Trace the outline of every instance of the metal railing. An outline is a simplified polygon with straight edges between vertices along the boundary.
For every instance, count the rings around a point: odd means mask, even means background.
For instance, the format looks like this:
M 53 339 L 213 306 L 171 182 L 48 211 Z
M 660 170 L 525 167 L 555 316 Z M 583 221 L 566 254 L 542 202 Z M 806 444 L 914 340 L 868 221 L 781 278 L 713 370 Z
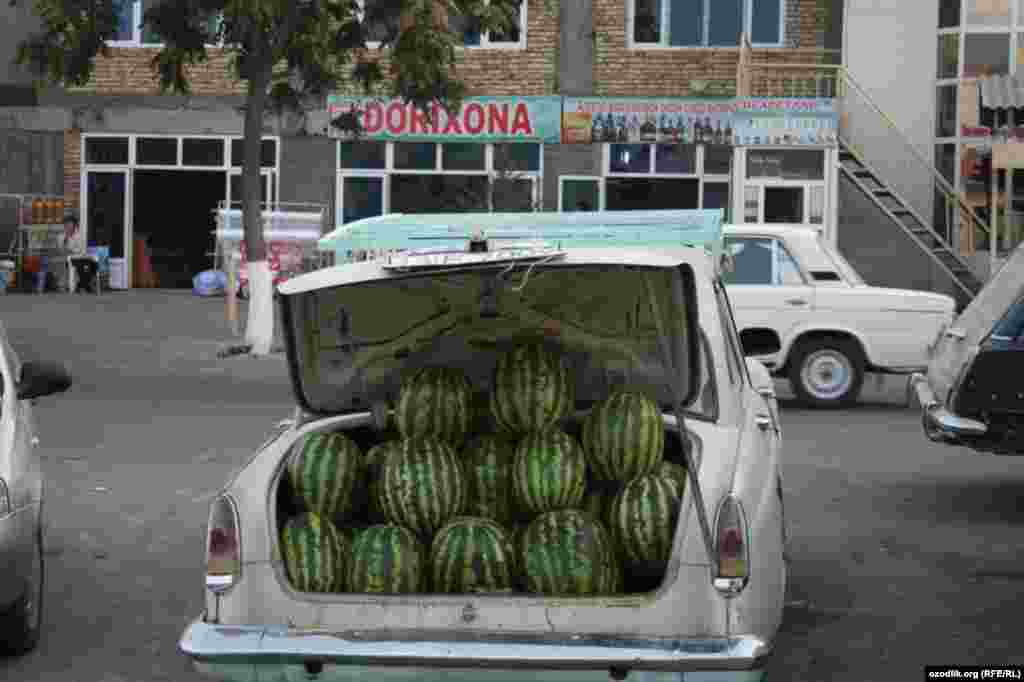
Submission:
M 770 51 L 758 51 L 745 40 L 740 55 L 737 78 L 737 94 L 744 96 L 779 97 L 835 97 L 839 106 L 841 135 L 846 143 L 876 169 L 881 178 L 925 219 L 930 221 L 934 230 L 964 255 L 973 254 L 978 240 L 988 240 L 992 228 L 976 212 L 963 193 L 956 190 L 952 183 L 931 160 L 931 154 L 924 154 L 876 101 L 862 84 L 857 81 L 841 63 L 839 51 L 812 49 L 786 51 L 791 54 L 805 53 L 808 57 L 791 63 L 772 56 Z M 927 139 L 932 141 L 932 131 L 928 130 Z

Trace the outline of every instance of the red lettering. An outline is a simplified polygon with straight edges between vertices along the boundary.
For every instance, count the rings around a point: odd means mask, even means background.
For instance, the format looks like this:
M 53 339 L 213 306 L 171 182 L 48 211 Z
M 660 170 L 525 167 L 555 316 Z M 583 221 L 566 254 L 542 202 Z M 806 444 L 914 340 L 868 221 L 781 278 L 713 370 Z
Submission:
M 398 135 L 404 132 L 406 124 L 406 107 L 400 102 L 394 102 L 388 106 L 386 115 L 388 132 L 394 135 Z
M 412 108 L 410 118 L 410 133 L 427 133 L 428 129 L 425 112 L 417 108 Z
M 460 124 L 458 114 L 454 116 L 447 116 L 447 124 L 443 132 L 446 135 L 450 133 L 462 135 L 463 133 Z
M 485 125 L 485 112 L 482 106 L 478 103 L 473 102 L 468 104 L 463 110 L 464 124 L 465 131 L 469 134 L 475 135 L 480 133 L 483 129 Z M 477 120 L 472 122 L 471 115 Z
M 432 134 L 437 134 L 439 131 L 439 127 L 441 116 L 446 114 L 443 109 L 436 101 L 432 105 L 431 130 Z
M 363 129 L 366 134 L 375 134 L 380 132 L 383 127 L 383 121 L 384 117 L 382 105 L 378 102 L 372 102 L 367 104 L 362 116 Z
M 516 106 L 515 114 L 510 133 L 514 136 L 521 131 L 528 136 L 532 136 L 533 132 L 529 116 L 528 108 L 525 103 L 520 102 Z
M 489 115 L 488 133 L 493 134 L 499 132 L 508 134 L 508 119 L 509 109 L 507 104 L 497 105 L 492 103 L 488 105 Z

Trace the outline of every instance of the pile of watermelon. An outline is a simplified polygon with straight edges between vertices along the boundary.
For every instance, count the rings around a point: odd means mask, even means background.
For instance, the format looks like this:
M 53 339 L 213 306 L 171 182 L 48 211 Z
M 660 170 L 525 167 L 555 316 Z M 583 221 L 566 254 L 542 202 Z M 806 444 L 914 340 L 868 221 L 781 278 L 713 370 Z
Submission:
M 686 479 L 686 469 L 665 459 L 665 431 L 658 405 L 640 392 L 617 388 L 589 412 L 573 436 L 574 383 L 564 357 L 539 342 L 530 342 L 500 355 L 486 401 L 479 400 L 469 379 L 452 367 L 422 367 L 403 380 L 390 437 L 365 452 L 343 433 L 313 433 L 297 443 L 287 463 L 288 482 L 303 511 L 284 520 L 280 541 L 287 573 L 296 590 L 314 592 L 397 593 L 527 593 L 564 596 L 617 594 L 651 589 L 661 582 L 670 554 Z

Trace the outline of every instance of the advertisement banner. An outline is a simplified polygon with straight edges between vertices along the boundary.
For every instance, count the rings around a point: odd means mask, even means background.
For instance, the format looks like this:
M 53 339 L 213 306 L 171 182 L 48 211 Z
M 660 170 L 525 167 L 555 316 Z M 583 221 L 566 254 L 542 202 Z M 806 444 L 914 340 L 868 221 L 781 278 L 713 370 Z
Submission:
M 633 98 L 565 97 L 563 103 L 562 142 L 567 144 L 607 142 L 628 143 L 730 144 L 740 146 L 777 145 L 835 146 L 838 138 L 838 113 L 833 99 L 766 99 L 746 98 L 726 100 L 706 100 L 686 98 Z
M 557 144 L 560 137 L 561 98 L 556 96 L 520 97 L 466 97 L 457 116 L 449 116 L 437 102 L 431 106 L 429 120 L 425 112 L 397 99 L 332 95 L 328 99 L 328 113 L 332 120 L 349 111 L 357 115 L 363 129 L 362 139 L 373 140 L 457 142 L 539 142 Z M 329 136 L 344 139 L 352 135 L 329 126 Z

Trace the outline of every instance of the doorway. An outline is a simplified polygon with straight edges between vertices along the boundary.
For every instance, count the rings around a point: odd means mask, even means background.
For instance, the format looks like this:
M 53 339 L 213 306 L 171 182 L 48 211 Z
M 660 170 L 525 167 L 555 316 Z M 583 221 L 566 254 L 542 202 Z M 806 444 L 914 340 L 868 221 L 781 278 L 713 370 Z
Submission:
M 696 179 L 656 178 L 608 178 L 606 182 L 606 210 L 648 210 L 699 209 L 700 180 Z
M 766 186 L 764 192 L 764 223 L 779 223 L 800 224 L 804 223 L 804 186 Z
M 133 227 L 134 239 L 144 241 L 158 286 L 162 288 L 192 288 L 192 279 L 197 273 L 214 268 L 213 255 L 215 250 L 216 210 L 225 197 L 227 179 L 225 171 L 169 170 L 135 170 L 134 175 L 134 200 Z

